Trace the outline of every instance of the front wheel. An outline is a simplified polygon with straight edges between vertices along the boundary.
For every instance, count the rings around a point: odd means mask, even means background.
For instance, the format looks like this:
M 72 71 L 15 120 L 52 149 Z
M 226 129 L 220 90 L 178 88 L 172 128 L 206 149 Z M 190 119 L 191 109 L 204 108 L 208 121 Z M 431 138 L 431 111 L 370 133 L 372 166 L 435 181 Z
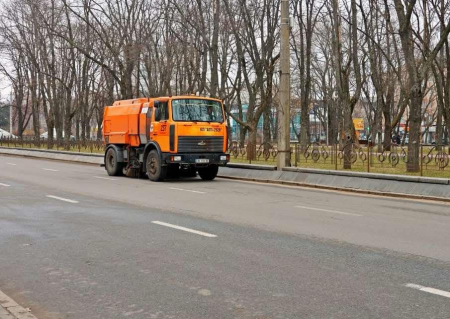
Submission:
M 218 165 L 210 165 L 210 166 L 203 168 L 198 169 L 198 172 L 200 176 L 203 180 L 214 180 L 216 177 L 218 173 L 218 169 L 219 169 Z
M 117 159 L 117 154 L 114 148 L 109 148 L 105 156 L 105 167 L 107 172 L 109 176 L 119 176 L 123 175 L 123 163 L 118 162 Z
M 162 163 L 159 155 L 157 151 L 156 150 L 152 150 L 148 155 L 146 163 L 146 167 L 147 175 L 151 181 L 162 181 L 165 179 L 167 172 L 167 166 L 162 166 Z

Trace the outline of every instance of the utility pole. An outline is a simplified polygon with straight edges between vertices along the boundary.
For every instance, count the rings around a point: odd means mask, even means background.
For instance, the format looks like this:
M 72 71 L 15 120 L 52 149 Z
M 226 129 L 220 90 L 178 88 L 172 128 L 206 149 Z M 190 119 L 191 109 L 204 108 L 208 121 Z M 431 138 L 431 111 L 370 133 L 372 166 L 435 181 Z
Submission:
M 284 167 L 290 166 L 290 88 L 290 49 L 289 45 L 290 31 L 289 4 L 289 0 L 281 0 L 281 21 L 280 34 L 281 38 L 280 57 L 280 109 L 278 121 L 279 128 L 278 143 L 278 159 L 277 166 L 280 171 Z

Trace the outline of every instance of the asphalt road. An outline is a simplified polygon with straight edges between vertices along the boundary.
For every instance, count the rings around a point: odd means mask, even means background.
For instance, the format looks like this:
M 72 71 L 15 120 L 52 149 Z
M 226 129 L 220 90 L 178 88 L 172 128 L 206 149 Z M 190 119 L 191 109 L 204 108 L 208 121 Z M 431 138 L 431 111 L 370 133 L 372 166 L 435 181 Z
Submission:
M 290 187 L 274 186 L 218 179 L 212 182 L 204 182 L 199 179 L 178 180 L 161 183 L 122 177 L 109 178 L 103 168 L 79 164 L 0 156 L 0 289 L 24 307 L 29 307 L 38 318 L 375 318 L 450 318 L 450 206 L 435 203 L 365 196 Z

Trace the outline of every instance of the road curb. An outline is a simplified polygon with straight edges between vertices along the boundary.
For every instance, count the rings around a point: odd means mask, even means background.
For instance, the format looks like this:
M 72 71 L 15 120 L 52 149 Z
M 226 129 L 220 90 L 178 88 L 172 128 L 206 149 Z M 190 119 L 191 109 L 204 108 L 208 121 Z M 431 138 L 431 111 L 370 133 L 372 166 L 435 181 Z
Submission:
M 0 290 L 0 319 L 38 319 L 33 315 L 31 314 L 29 309 L 26 309 L 22 307 L 9 297 Z
M 55 154 L 74 155 L 80 156 L 99 157 L 103 157 L 103 154 L 99 153 L 95 153 L 77 152 L 68 151 L 52 150 L 42 149 L 30 148 L 26 148 L 10 147 L 0 146 L 0 149 L 11 150 L 27 151 L 34 152 L 42 152 Z
M 99 165 L 103 164 L 103 155 L 101 154 L 79 153 L 59 151 L 49 150 L 43 150 L 19 148 L 12 148 L 0 147 L 0 154 L 5 155 L 17 156 L 22 157 L 27 157 L 41 159 L 45 159 L 63 161 L 80 163 L 87 164 Z
M 274 171 L 278 169 L 277 168 L 276 166 L 268 165 L 250 164 L 242 163 L 229 163 L 225 166 L 232 168 L 241 168 L 245 169 L 262 170 Z
M 270 184 L 292 186 L 309 188 L 316 189 L 354 193 L 387 197 L 410 199 L 419 200 L 437 201 L 439 202 L 450 203 L 450 198 L 439 197 L 418 195 L 399 193 L 384 192 L 351 188 L 329 186 L 316 184 L 312 184 L 297 182 L 278 180 L 261 179 L 255 178 L 238 177 L 222 175 L 219 174 L 218 177 L 225 179 L 246 181 Z
M 391 174 L 384 174 L 361 172 L 351 172 L 335 170 L 323 170 L 307 168 L 292 167 L 283 168 L 283 171 L 313 174 L 332 175 L 337 176 L 356 177 L 373 179 L 384 180 L 403 181 L 407 182 L 422 183 L 435 184 L 450 185 L 450 179 L 444 178 L 425 177 L 415 176 L 411 176 Z

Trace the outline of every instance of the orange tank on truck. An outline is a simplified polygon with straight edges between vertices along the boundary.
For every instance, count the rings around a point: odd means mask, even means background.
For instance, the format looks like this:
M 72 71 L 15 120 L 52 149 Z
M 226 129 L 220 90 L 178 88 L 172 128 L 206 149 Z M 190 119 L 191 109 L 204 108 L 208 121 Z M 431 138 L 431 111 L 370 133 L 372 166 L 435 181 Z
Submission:
M 151 181 L 161 181 L 168 177 L 189 176 L 193 177 L 198 174 L 202 179 L 211 180 L 217 176 L 219 166 L 226 165 L 229 160 L 229 156 L 226 152 L 227 148 L 227 128 L 222 100 L 195 96 L 173 96 L 171 97 L 145 98 L 117 101 L 111 106 L 106 106 L 104 110 L 103 125 L 103 134 L 105 146 L 105 166 L 107 173 L 111 176 L 125 175 L 130 176 L 148 176 Z

